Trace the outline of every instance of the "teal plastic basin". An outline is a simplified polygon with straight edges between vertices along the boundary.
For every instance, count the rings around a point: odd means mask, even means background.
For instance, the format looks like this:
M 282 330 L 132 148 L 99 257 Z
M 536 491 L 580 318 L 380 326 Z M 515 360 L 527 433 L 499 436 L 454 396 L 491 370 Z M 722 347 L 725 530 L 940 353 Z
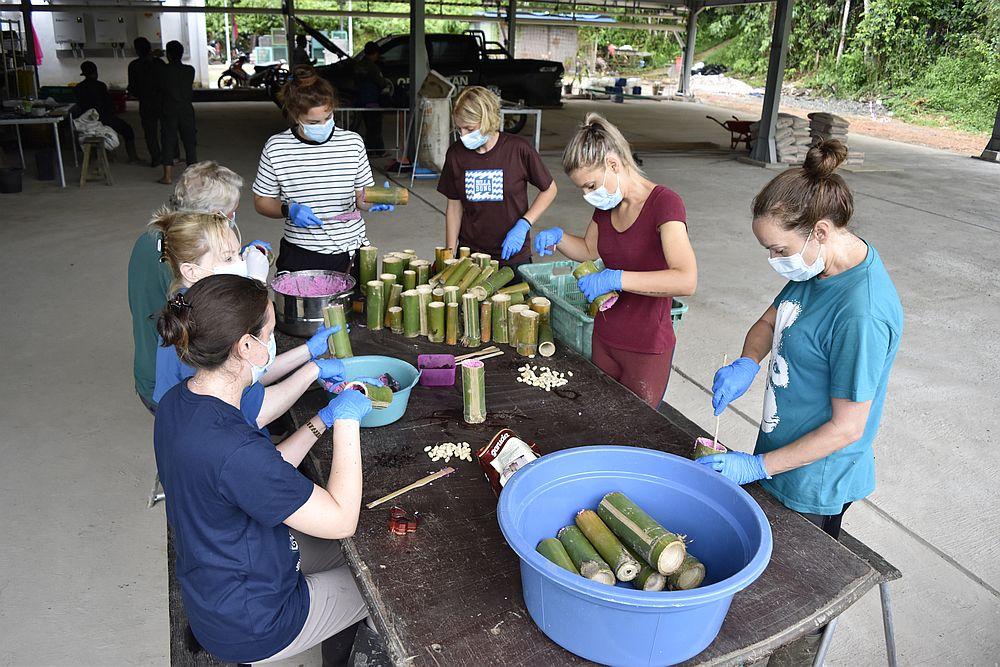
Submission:
M 351 380 L 362 377 L 377 377 L 387 372 L 400 383 L 401 389 L 393 395 L 393 402 L 385 409 L 373 410 L 361 421 L 360 425 L 367 428 L 384 426 L 398 421 L 405 413 L 412 388 L 418 383 L 420 373 L 413 365 L 403 360 L 387 356 L 369 355 L 343 359 L 345 370 L 345 380 Z

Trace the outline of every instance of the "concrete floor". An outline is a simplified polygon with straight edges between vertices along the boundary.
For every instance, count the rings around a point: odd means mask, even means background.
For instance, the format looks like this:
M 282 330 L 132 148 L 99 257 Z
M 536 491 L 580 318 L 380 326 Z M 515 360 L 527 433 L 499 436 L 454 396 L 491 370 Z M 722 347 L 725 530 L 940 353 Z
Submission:
M 125 283 L 128 254 L 149 215 L 170 193 L 151 168 L 114 164 L 115 187 L 60 188 L 28 179 L 23 195 L 1 195 L 0 257 L 11 281 L 3 299 L 0 332 L 6 372 L 0 390 L 1 497 L 7 508 L 0 529 L 0 665 L 165 664 L 168 648 L 163 507 L 144 508 L 153 469 L 149 417 L 132 394 L 132 349 Z M 879 248 L 900 292 L 908 320 L 878 443 L 878 489 L 847 514 L 846 528 L 904 571 L 904 578 L 892 586 L 901 664 L 996 664 L 1000 646 L 1000 550 L 996 539 L 1000 510 L 996 480 L 1000 360 L 997 251 L 1000 247 L 1000 168 L 935 150 L 852 136 L 852 145 L 866 152 L 871 171 L 844 174 L 854 190 L 859 233 Z M 774 173 L 736 163 L 725 151 L 675 152 L 641 152 L 648 175 L 684 196 L 700 271 L 699 289 L 683 322 L 667 399 L 704 427 L 713 424 L 707 387 L 724 353 L 738 354 L 746 330 L 782 285 L 750 233 L 748 202 Z M 588 109 L 606 112 L 638 146 L 683 148 L 729 139 L 703 115 L 726 110 L 696 104 L 636 102 L 622 104 L 571 102 L 563 110 L 544 113 L 543 152 L 562 192 L 541 223 L 582 232 L 590 210 L 558 168 L 560 146 Z M 219 160 L 252 181 L 260 148 L 269 134 L 282 128 L 280 117 L 269 104 L 199 105 L 199 156 Z M 371 240 L 385 248 L 413 247 L 426 257 L 443 236 L 442 199 L 431 182 L 418 182 L 411 205 L 398 213 L 368 215 Z M 834 640 L 829 665 L 876 665 L 884 661 L 878 596 L 873 592 L 844 614 Z M 735 448 L 751 448 L 762 397 L 762 380 L 723 418 L 720 439 Z M 279 239 L 281 227 L 254 214 L 248 184 L 238 218 L 245 238 Z M 287 664 L 319 664 L 313 653 Z

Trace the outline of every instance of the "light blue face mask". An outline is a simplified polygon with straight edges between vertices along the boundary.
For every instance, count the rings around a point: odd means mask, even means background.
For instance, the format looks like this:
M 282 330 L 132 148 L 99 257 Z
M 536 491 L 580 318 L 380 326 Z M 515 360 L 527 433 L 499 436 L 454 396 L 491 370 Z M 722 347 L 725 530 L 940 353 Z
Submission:
M 334 120 L 332 117 L 322 124 L 299 124 L 305 138 L 318 143 L 323 143 L 329 138 L 335 126 Z
M 590 192 L 583 195 L 587 203 L 601 210 L 610 210 L 620 204 L 623 199 L 623 195 L 621 189 L 620 177 L 616 173 L 616 178 L 618 182 L 616 191 L 610 194 L 605 186 L 608 173 L 607 166 L 604 173 L 604 179 L 601 186 Z
M 276 342 L 273 332 L 266 345 L 255 336 L 250 334 L 253 339 L 262 345 L 265 346 L 268 352 L 268 362 L 263 366 L 257 366 L 251 362 L 252 382 L 259 382 L 268 369 L 274 363 L 276 356 Z
M 484 135 L 477 129 L 467 134 L 461 135 L 460 138 L 465 147 L 470 150 L 475 150 L 487 143 L 490 135 Z

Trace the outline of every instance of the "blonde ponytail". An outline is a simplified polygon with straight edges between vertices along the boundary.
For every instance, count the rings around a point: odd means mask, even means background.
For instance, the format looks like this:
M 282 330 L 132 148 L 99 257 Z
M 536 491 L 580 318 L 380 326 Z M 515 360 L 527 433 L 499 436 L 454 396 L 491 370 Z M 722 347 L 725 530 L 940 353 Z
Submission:
M 571 174 L 580 169 L 587 169 L 602 166 L 609 154 L 618 157 L 629 171 L 642 175 L 643 173 L 634 160 L 629 144 L 618 128 L 599 114 L 589 113 L 580 127 L 565 148 L 562 159 L 562 165 L 566 174 Z
M 232 228 L 229 219 L 220 214 L 177 211 L 164 208 L 155 213 L 149 225 L 152 230 L 159 231 L 162 235 L 162 260 L 169 264 L 173 275 L 173 279 L 170 289 L 173 293 L 181 286 L 182 280 L 180 266 L 184 263 L 197 263 L 201 257 L 213 250 L 219 250 L 224 247 L 227 234 Z

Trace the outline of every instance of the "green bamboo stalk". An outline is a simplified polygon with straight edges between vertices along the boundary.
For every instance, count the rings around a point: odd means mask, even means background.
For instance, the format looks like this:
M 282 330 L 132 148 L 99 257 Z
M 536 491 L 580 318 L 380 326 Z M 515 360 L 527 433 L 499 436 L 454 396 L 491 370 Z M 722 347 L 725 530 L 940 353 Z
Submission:
M 364 388 L 364 392 L 371 402 L 373 409 L 382 409 L 386 408 L 392 403 L 393 397 L 393 391 L 388 387 L 384 386 L 380 386 L 364 383 L 360 383 Z
M 683 562 L 686 551 L 683 538 L 665 529 L 625 495 L 619 492 L 612 492 L 603 497 L 596 512 L 622 542 L 628 546 L 662 575 L 669 575 L 678 569 Z
M 550 322 L 551 302 L 547 297 L 532 297 L 529 302 L 530 309 L 540 314 L 540 324 L 547 324 Z
M 557 538 L 546 538 L 538 543 L 536 550 L 547 559 L 556 565 L 574 574 L 580 575 L 562 543 Z
M 667 582 L 670 590 L 688 590 L 699 587 L 705 578 L 706 571 L 704 565 L 694 556 L 688 553 L 679 568 L 674 572 L 667 576 Z
M 554 355 L 556 348 L 554 342 L 552 329 L 549 323 L 539 324 L 538 339 L 538 353 L 543 357 L 550 357 Z
M 525 294 L 519 292 L 517 292 L 509 295 L 511 298 L 511 305 L 516 305 L 525 304 L 526 306 Z
M 445 299 L 445 290 L 439 287 L 437 288 L 433 288 L 432 295 L 432 301 L 444 303 Z
M 436 287 L 437 286 L 443 285 L 444 281 L 450 276 L 454 269 L 453 267 L 457 268 L 458 260 L 454 259 L 447 259 L 444 264 L 444 268 L 433 275 L 429 280 L 429 284 Z
M 525 281 L 517 284 L 504 287 L 497 290 L 500 293 L 513 294 L 518 293 L 526 296 L 530 290 L 530 286 Z
M 393 283 L 391 291 L 388 300 L 385 305 L 386 317 L 383 325 L 387 327 L 391 326 L 389 311 L 392 307 L 400 306 L 401 300 L 402 286 L 397 283 Z
M 469 258 L 471 255 L 471 247 L 460 246 L 459 249 L 458 256 L 460 259 L 465 258 Z
M 402 281 L 402 273 L 410 268 L 410 262 L 417 258 L 416 254 L 412 252 L 408 252 L 404 250 L 393 254 L 402 261 L 401 272 L 398 278 L 401 283 Z
M 483 301 L 479 306 L 480 310 L 479 316 L 481 332 L 480 340 L 483 344 L 491 342 L 492 336 L 492 303 Z
M 470 257 L 480 268 L 480 269 L 484 269 L 489 266 L 492 259 L 489 254 L 485 253 L 472 253 Z
M 507 328 L 508 342 L 512 347 L 517 348 L 517 323 L 520 311 L 527 310 L 527 306 L 523 304 L 516 304 L 508 307 Z M 513 299 L 512 295 L 508 295 Z
M 429 335 L 428 307 L 432 300 L 432 288 L 428 285 L 421 285 L 416 288 L 420 310 L 420 335 L 425 336 Z
M 400 334 L 404 333 L 403 322 L 403 309 L 399 306 L 394 306 L 387 309 L 387 314 L 390 320 L 390 327 L 393 334 Z
M 384 321 L 384 309 L 385 299 L 383 282 L 379 280 L 372 280 L 367 283 L 366 299 L 367 325 L 370 330 L 382 330 Z
M 440 273 L 446 266 L 445 261 L 449 259 L 453 259 L 453 249 L 440 246 L 435 247 L 435 260 L 433 268 L 435 273 Z
M 490 302 L 492 309 L 492 338 L 494 343 L 508 343 L 508 308 L 510 303 L 510 299 L 509 295 L 498 295 L 493 296 Z
M 374 246 L 364 246 L 359 249 L 359 277 L 361 285 L 366 285 L 371 280 L 377 279 L 378 271 L 378 248 Z
M 416 290 L 409 290 L 402 293 L 404 334 L 408 338 L 413 338 L 420 335 L 420 309 L 419 296 Z
M 344 307 L 342 303 L 335 303 L 324 308 L 323 313 L 325 327 L 340 326 L 339 331 L 331 335 L 328 343 L 330 352 L 338 359 L 348 358 L 353 356 L 352 348 L 350 342 Z
M 383 309 L 387 308 L 389 304 L 393 285 L 397 284 L 398 282 L 395 275 L 391 273 L 383 273 L 375 279 L 380 280 L 383 284 L 383 304 L 386 304 Z
M 458 264 L 453 272 L 447 278 L 444 282 L 445 286 L 457 286 L 464 277 L 466 272 L 473 266 L 469 258 L 463 258 Z
M 430 342 L 437 343 L 442 343 L 445 338 L 446 329 L 445 320 L 445 312 L 446 308 L 444 302 L 431 302 L 428 308 L 429 332 L 428 338 Z
M 486 418 L 485 371 L 485 366 L 483 362 L 476 360 L 468 360 L 461 363 L 462 368 L 464 411 L 464 421 L 469 424 L 479 424 L 484 422 Z
M 663 591 L 667 583 L 667 578 L 654 569 L 631 550 L 625 547 L 630 556 L 636 560 L 640 566 L 640 571 L 631 582 L 632 586 L 638 590 L 649 591 Z
M 465 347 L 478 347 L 481 343 L 481 330 L 479 320 L 479 305 L 474 296 L 470 294 L 464 294 L 462 297 L 462 315 L 464 323 L 464 335 L 462 339 L 462 345 Z
M 604 561 L 577 526 L 571 525 L 560 529 L 557 534 L 558 539 L 563 545 L 574 564 L 582 576 L 596 582 L 612 586 L 617 582 L 609 565 Z
M 479 286 L 484 289 L 481 300 L 484 300 L 493 296 L 498 290 L 506 285 L 514 279 L 514 271 L 509 267 L 504 267 L 495 271 L 492 275 Z M 477 297 L 481 295 L 477 294 Z
M 459 303 L 460 297 L 459 289 L 457 285 L 453 286 L 446 286 L 444 289 L 444 303 Z
M 480 274 L 470 287 L 470 290 L 483 284 L 495 271 L 491 266 L 487 266 L 481 270 Z
M 481 273 L 481 269 L 478 265 L 472 264 L 466 272 L 461 281 L 458 283 L 459 293 L 463 295 L 475 281 Z
M 588 313 L 591 317 L 595 317 L 598 312 L 602 312 L 612 307 L 619 297 L 617 292 L 613 291 L 600 295 L 591 302 L 588 308 Z M 590 275 L 601 271 L 593 261 L 586 261 L 581 263 L 573 270 L 573 276 L 578 280 L 587 275 Z
M 537 343 L 539 314 L 526 308 L 520 311 L 516 319 L 517 333 L 517 351 L 520 356 L 531 357 L 537 355 Z
M 728 449 L 720 443 L 715 442 L 710 438 L 698 437 L 695 442 L 693 457 L 695 459 L 705 456 L 724 453 L 728 452 Z
M 417 272 L 411 269 L 409 269 L 403 272 L 403 278 L 402 282 L 404 290 L 415 289 L 417 282 Z
M 402 283 L 402 273 L 404 269 L 404 263 L 402 259 L 393 254 L 394 255 L 387 255 L 383 257 L 382 267 L 384 273 L 391 273 L 396 277 L 396 281 Z
M 415 262 L 411 262 L 411 268 L 415 266 L 416 276 L 416 285 L 429 284 L 430 268 L 430 263 L 426 260 L 419 260 L 419 263 Z
M 459 317 L 459 303 L 445 303 L 446 313 L 446 337 L 445 341 L 447 345 L 456 345 L 458 341 Z
M 574 522 L 602 557 L 611 567 L 618 581 L 628 582 L 635 578 L 640 570 L 640 564 L 638 560 L 633 558 L 618 539 L 593 510 L 586 509 L 578 511 Z
M 500 270 L 500 265 L 499 260 L 494 259 L 490 261 L 490 266 L 496 271 Z

